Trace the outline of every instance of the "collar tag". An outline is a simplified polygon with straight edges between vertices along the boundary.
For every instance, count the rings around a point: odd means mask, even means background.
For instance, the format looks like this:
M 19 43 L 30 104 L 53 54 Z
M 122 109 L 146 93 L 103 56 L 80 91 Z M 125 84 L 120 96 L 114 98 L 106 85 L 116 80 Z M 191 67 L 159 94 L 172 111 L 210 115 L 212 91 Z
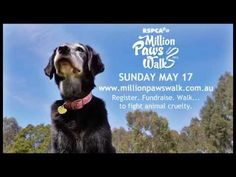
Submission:
M 64 106 L 65 105 L 62 105 L 57 108 L 59 109 L 57 109 L 59 114 L 64 114 L 68 111 L 67 110 Z

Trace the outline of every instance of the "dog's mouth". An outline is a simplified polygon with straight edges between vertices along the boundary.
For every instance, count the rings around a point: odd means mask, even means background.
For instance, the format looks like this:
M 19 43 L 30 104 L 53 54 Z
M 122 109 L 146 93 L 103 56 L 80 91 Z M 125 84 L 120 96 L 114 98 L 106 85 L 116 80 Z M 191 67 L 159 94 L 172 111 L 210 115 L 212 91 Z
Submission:
M 68 77 L 73 75 L 77 75 L 81 73 L 81 70 L 75 67 L 71 61 L 70 59 L 66 58 L 62 58 L 58 59 L 58 60 L 56 64 L 57 72 L 57 74 L 64 77 Z

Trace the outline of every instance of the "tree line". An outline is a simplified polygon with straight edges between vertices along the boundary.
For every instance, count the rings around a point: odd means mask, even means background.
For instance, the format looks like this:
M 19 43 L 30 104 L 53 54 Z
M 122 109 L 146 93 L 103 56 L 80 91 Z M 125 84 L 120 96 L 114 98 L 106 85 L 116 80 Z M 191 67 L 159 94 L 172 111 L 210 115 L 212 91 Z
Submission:
M 199 117 L 195 117 L 191 119 L 190 125 L 183 127 L 180 132 L 170 129 L 167 118 L 163 117 L 154 111 L 143 111 L 137 110 L 127 113 L 126 117 L 128 129 L 122 127 L 113 129 L 112 134 L 113 144 L 119 153 L 233 153 L 233 76 L 227 72 L 221 76 L 216 87 L 211 96 L 208 96 L 203 107 L 200 111 Z M 24 128 L 21 128 L 18 124 L 15 118 L 9 118 L 5 117 L 3 120 L 3 151 L 6 153 L 41 153 L 46 152 L 50 141 L 50 125 L 39 124 L 35 126 L 30 124 Z

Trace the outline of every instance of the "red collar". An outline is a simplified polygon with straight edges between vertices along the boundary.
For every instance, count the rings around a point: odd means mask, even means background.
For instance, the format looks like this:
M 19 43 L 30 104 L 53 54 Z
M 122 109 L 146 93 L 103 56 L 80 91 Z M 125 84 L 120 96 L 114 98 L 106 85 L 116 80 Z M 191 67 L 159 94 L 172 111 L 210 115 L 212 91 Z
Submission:
M 92 100 L 92 96 L 93 96 L 91 92 L 88 94 L 88 95 L 81 99 L 78 99 L 74 101 L 70 102 L 68 101 L 64 103 L 64 105 L 66 109 L 73 109 L 71 110 L 75 109 L 73 110 L 77 109 L 81 109 Z

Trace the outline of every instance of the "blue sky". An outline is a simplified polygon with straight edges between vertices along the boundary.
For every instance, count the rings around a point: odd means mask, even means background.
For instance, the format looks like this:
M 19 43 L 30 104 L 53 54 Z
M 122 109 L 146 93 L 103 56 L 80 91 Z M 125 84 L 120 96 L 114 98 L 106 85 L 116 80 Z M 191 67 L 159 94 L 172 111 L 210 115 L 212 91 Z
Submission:
M 169 36 L 175 38 L 177 45 L 180 50 L 178 59 L 174 67 L 164 72 L 175 73 L 191 72 L 195 74 L 191 84 L 216 86 L 219 77 L 226 71 L 233 72 L 233 25 L 229 24 L 144 24 L 139 24 L 5 24 L 3 27 L 3 116 L 15 117 L 20 125 L 24 127 L 28 124 L 50 123 L 50 106 L 55 100 L 60 99 L 59 92 L 56 85 L 53 80 L 50 80 L 45 76 L 43 71 L 54 48 L 65 42 L 80 42 L 84 44 L 88 44 L 96 50 L 100 55 L 105 66 L 105 72 L 98 75 L 95 82 L 97 86 L 102 85 L 123 85 L 135 82 L 118 82 L 118 73 L 125 72 L 159 73 L 164 71 L 158 70 L 148 70 L 143 68 L 142 63 L 142 57 L 134 55 L 132 45 L 138 40 L 138 36 L 142 34 L 142 27 L 149 27 L 156 28 L 165 26 L 171 30 Z M 181 130 L 184 126 L 188 125 L 192 117 L 198 117 L 200 108 L 204 105 L 206 97 L 209 93 L 202 92 L 192 94 L 200 99 L 192 104 L 193 108 L 191 111 L 179 110 L 181 111 L 157 110 L 158 114 L 168 118 L 170 128 L 177 130 Z M 126 123 L 125 116 L 127 111 L 122 111 L 118 109 L 118 103 L 111 100 L 112 92 L 102 92 L 95 88 L 93 94 L 104 99 L 106 103 L 111 127 L 126 127 Z M 179 81 L 166 83 L 142 82 L 142 85 L 154 85 L 158 84 L 167 85 L 182 83 Z M 128 94 L 124 92 L 116 95 Z

